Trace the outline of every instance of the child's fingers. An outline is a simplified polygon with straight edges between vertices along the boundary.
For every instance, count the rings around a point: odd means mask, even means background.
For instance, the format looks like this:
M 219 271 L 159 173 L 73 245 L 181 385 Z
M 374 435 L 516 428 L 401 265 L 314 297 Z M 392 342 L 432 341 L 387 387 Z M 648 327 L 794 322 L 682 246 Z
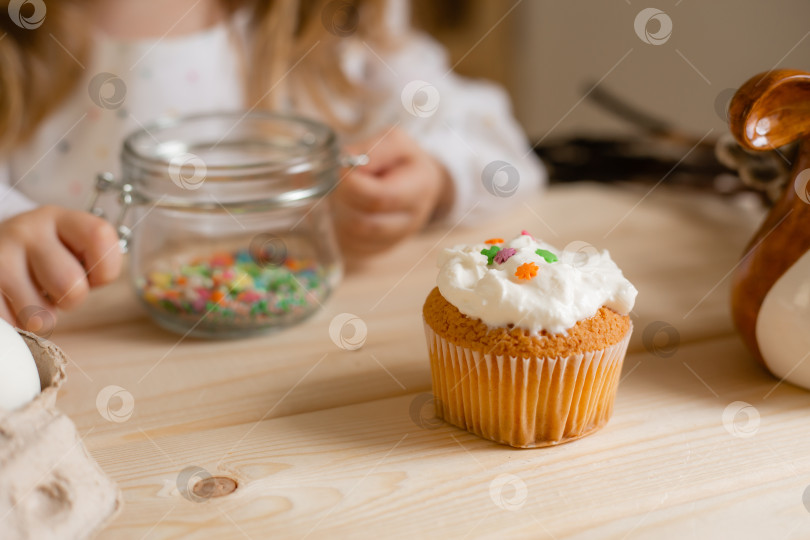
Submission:
M 38 244 L 30 249 L 29 255 L 29 262 L 34 279 L 49 297 L 54 304 L 63 309 L 69 310 L 79 305 L 87 296 L 89 289 L 89 284 L 84 269 L 71 252 L 59 241 L 48 244 Z
M 27 330 L 37 330 L 26 326 L 27 321 L 21 318 L 25 313 L 27 308 L 34 308 L 38 311 L 48 311 L 55 320 L 56 315 L 53 310 L 51 304 L 41 293 L 39 287 L 35 284 L 26 267 L 26 260 L 22 257 L 17 264 L 8 265 L 4 267 L 3 284 L 0 288 L 2 289 L 5 302 L 20 327 Z
M 5 298 L 0 294 L 0 318 L 15 326 L 18 325 L 17 321 Z
M 382 213 L 404 211 L 410 210 L 414 205 L 414 201 L 420 197 L 420 183 L 407 175 L 411 172 L 404 167 L 390 170 L 387 176 L 381 178 L 367 174 L 361 171 L 353 171 L 339 186 L 338 196 L 348 205 L 359 210 L 371 213 Z
M 65 244 L 81 261 L 86 271 L 90 286 L 102 285 L 115 279 L 120 272 L 122 263 L 122 256 L 119 249 L 117 233 L 111 224 L 100 218 L 83 212 L 71 211 L 62 213 L 57 221 L 57 231 L 60 238 Z
M 338 187 L 337 196 L 347 205 L 356 209 L 368 212 L 387 212 L 401 210 L 404 203 L 394 195 L 390 186 L 386 186 L 376 177 L 361 171 L 352 171 Z
M 412 228 L 412 216 L 406 212 L 380 213 L 371 214 L 348 207 L 340 207 L 336 213 L 336 224 L 339 238 L 344 250 L 354 254 L 370 254 L 382 251 L 392 246 L 410 232 Z
M 364 172 L 377 175 L 389 169 L 402 161 L 407 160 L 412 151 L 413 141 L 399 128 L 393 128 L 366 140 L 347 146 L 347 151 L 354 154 L 364 154 L 368 156 L 369 160 L 367 164 L 356 169 Z

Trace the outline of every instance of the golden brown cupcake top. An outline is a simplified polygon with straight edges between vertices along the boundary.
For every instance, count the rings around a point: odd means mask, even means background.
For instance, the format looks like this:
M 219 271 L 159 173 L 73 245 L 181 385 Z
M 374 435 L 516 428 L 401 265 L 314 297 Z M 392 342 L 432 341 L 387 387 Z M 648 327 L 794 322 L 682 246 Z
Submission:
M 438 288 L 434 288 L 428 296 L 423 307 L 423 316 L 425 321 L 438 335 L 454 344 L 489 354 L 523 357 L 556 357 L 603 349 L 617 343 L 625 336 L 631 325 L 629 316 L 621 315 L 606 307 L 600 308 L 594 316 L 578 322 L 564 334 L 550 334 L 545 331 L 533 334 L 528 330 L 515 327 L 509 328 L 490 328 L 480 320 L 467 317 L 441 295 Z

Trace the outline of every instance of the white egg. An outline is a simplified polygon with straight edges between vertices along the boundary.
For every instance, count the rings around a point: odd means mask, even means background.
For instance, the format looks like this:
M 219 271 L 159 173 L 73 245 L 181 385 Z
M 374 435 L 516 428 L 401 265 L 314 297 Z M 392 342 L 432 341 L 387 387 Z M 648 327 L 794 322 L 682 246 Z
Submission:
M 0 409 L 14 410 L 30 402 L 41 390 L 40 381 L 35 361 L 25 342 L 14 327 L 0 319 Z

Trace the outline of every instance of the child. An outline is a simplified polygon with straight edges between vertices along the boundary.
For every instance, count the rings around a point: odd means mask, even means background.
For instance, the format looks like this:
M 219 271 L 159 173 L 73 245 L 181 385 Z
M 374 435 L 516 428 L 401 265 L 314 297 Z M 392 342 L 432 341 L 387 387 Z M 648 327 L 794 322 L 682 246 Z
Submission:
M 379 252 L 436 221 L 451 226 L 489 216 L 538 189 L 543 176 L 511 114 L 504 93 L 488 84 L 465 80 L 453 74 L 439 45 L 408 28 L 405 0 L 59 0 L 0 1 L 3 36 L 0 45 L 0 183 L 0 318 L 25 326 L 23 314 L 33 306 L 50 311 L 73 308 L 83 301 L 89 289 L 115 280 L 122 267 L 114 229 L 106 222 L 85 212 L 97 172 L 119 170 L 118 150 L 125 135 L 162 116 L 221 110 L 260 109 L 296 113 L 318 118 L 340 132 L 348 153 L 367 153 L 370 162 L 347 173 L 332 195 L 337 233 L 345 253 L 364 255 Z

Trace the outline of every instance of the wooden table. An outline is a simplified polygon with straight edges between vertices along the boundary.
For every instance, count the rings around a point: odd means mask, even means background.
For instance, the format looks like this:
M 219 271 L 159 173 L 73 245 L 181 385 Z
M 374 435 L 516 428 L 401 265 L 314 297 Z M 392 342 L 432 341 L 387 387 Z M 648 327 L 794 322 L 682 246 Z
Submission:
M 92 455 L 124 491 L 125 509 L 100 538 L 333 538 L 337 537 L 462 538 L 466 537 L 591 538 L 810 538 L 810 491 L 810 393 L 774 380 L 755 364 L 733 331 L 728 312 L 728 276 L 762 213 L 744 205 L 672 190 L 579 185 L 553 188 L 539 199 L 522 203 L 514 214 L 476 229 L 435 230 L 414 239 L 350 274 L 320 313 L 301 325 L 267 337 L 237 341 L 183 340 L 156 327 L 142 314 L 125 282 L 94 293 L 88 305 L 60 323 L 52 338 L 70 357 L 69 375 L 57 405 L 73 418 Z M 429 399 L 430 374 L 420 315 L 421 302 L 434 283 L 436 255 L 443 246 L 514 234 L 524 228 L 560 247 L 579 239 L 608 249 L 640 292 L 634 313 L 635 329 L 611 423 L 600 432 L 571 444 L 536 450 L 517 450 L 492 443 L 445 424 L 435 425 L 423 404 Z M 364 346 L 355 352 L 338 348 L 329 336 L 330 321 L 341 312 L 357 315 L 368 328 Z M 220 497 L 194 496 L 177 486 L 193 472 L 233 479 L 237 490 Z M 114 384 L 133 397 L 131 416 L 121 409 L 123 393 L 109 400 L 109 409 L 97 409 L 97 395 Z

